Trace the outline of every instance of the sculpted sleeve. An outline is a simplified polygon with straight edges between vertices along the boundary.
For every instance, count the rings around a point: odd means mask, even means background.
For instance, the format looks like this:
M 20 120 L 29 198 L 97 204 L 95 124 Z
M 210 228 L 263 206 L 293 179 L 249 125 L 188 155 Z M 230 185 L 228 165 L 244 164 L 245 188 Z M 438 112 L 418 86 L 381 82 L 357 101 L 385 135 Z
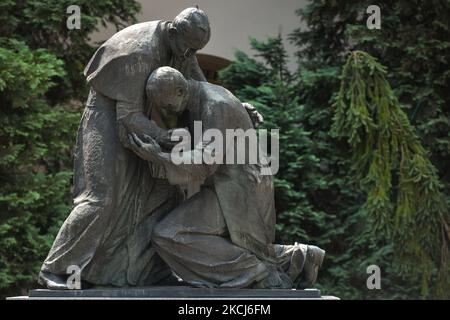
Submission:
M 190 72 L 192 79 L 199 81 L 203 81 L 206 82 L 207 80 L 205 76 L 198 63 L 197 57 L 194 55 L 192 59 L 192 61 L 190 65 Z
M 161 131 L 155 124 L 144 115 L 145 93 L 145 87 L 147 79 L 150 73 L 161 64 L 161 51 L 160 44 L 161 34 L 160 21 L 152 21 L 133 25 L 122 30 L 114 35 L 103 44 L 95 53 L 86 67 L 84 73 L 88 82 L 95 90 L 116 101 L 116 107 L 119 137 L 122 143 L 127 147 L 128 143 L 127 133 L 132 132 L 139 134 L 147 134 L 156 139 Z
M 233 123 L 228 121 L 229 113 L 228 111 L 229 107 L 226 102 L 212 102 L 214 103 L 205 104 L 203 113 L 204 117 L 202 120 L 203 132 L 208 131 L 212 133 L 212 137 L 204 133 L 202 142 L 197 144 L 194 149 L 188 151 L 184 151 L 175 162 L 172 154 L 166 154 L 163 158 L 164 164 L 169 181 L 173 184 L 186 184 L 195 181 L 201 181 L 206 179 L 217 171 L 220 165 L 224 163 L 226 150 L 230 147 L 231 142 L 225 139 L 226 135 L 227 123 Z M 213 137 L 214 133 L 222 137 L 222 141 L 215 140 L 219 137 Z M 217 158 L 218 162 L 212 160 Z
M 142 111 L 142 106 L 140 105 L 122 101 L 116 101 L 116 109 L 119 138 L 121 142 L 125 147 L 129 147 L 128 133 L 135 133 L 141 136 L 148 135 L 157 140 L 160 137 L 164 130 L 158 127 L 154 121 L 149 119 Z

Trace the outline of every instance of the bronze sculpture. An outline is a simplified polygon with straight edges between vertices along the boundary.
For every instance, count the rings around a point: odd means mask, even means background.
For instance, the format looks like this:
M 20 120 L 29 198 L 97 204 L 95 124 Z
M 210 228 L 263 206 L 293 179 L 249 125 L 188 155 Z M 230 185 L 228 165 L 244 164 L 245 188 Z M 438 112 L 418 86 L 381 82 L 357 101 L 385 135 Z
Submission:
M 261 118 L 251 105 L 243 104 L 224 88 L 207 84 L 195 57 L 195 52 L 205 46 L 210 37 L 209 21 L 205 13 L 197 8 L 187 8 L 172 21 L 153 21 L 133 25 L 115 34 L 98 49 L 84 71 L 91 89 L 78 132 L 75 154 L 74 195 L 74 208 L 62 226 L 39 275 L 39 282 L 51 289 L 67 289 L 67 266 L 76 265 L 81 269 L 82 280 L 93 285 L 144 286 L 166 283 L 178 278 L 194 286 L 277 288 L 308 287 L 314 283 L 324 252 L 316 247 L 296 244 L 291 246 L 274 245 L 275 219 L 272 178 L 259 174 L 259 164 L 243 165 L 173 165 L 166 156 L 178 142 L 171 139 L 173 132 L 190 133 L 194 121 L 202 121 L 206 128 L 215 128 L 222 131 L 229 128 L 253 129 Z M 188 199 L 180 187 L 194 183 L 202 185 L 200 191 Z M 200 246 L 187 247 L 183 241 L 188 239 L 206 244 L 202 258 L 198 254 Z M 248 206 L 234 206 L 235 197 L 245 197 Z M 188 233 L 199 227 L 206 240 Z M 187 235 L 180 242 L 175 241 L 174 232 Z M 173 255 L 176 250 L 186 250 L 181 258 Z M 230 192 L 229 178 L 235 182 L 236 189 Z M 184 260 L 189 255 L 197 262 Z

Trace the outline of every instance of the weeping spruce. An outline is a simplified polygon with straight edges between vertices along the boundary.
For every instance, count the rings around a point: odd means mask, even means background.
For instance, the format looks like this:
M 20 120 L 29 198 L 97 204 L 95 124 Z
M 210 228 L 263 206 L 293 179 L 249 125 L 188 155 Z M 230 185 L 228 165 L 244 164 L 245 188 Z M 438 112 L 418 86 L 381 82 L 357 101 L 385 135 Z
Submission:
M 399 273 L 413 275 L 422 279 L 422 295 L 427 296 L 432 295 L 442 298 L 448 297 L 450 290 L 449 282 L 450 274 L 448 259 L 449 253 L 449 209 L 438 178 L 437 171 L 429 159 L 406 115 L 403 111 L 386 78 L 386 68 L 373 57 L 363 51 L 355 51 L 350 53 L 342 72 L 340 90 L 334 104 L 333 132 L 347 140 L 352 150 L 354 169 L 360 180 L 363 189 L 368 195 L 363 208 L 375 232 L 393 245 L 395 262 L 398 266 Z M 433 294 L 429 288 L 434 288 Z

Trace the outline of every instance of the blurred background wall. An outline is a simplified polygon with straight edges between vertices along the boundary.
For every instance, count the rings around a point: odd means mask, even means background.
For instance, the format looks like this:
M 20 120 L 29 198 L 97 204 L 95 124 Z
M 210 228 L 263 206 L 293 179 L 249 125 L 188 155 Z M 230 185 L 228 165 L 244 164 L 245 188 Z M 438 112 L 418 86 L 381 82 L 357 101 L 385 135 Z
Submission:
M 274 37 L 281 33 L 285 42 L 286 48 L 289 55 L 289 68 L 294 70 L 296 65 L 293 55 L 295 49 L 287 39 L 287 35 L 294 29 L 299 27 L 299 19 L 295 14 L 296 10 L 306 5 L 306 0 L 175 0 L 139 0 L 142 9 L 138 17 L 139 22 L 155 20 L 171 20 L 185 8 L 197 5 L 206 12 L 210 19 L 212 36 L 207 46 L 199 52 L 199 62 L 210 82 L 216 82 L 216 71 L 228 65 L 233 58 L 235 50 L 239 49 L 247 53 L 252 54 L 249 43 L 249 36 L 262 40 L 270 36 Z M 92 41 L 99 42 L 106 40 L 115 33 L 115 29 L 112 27 L 102 28 L 92 35 Z

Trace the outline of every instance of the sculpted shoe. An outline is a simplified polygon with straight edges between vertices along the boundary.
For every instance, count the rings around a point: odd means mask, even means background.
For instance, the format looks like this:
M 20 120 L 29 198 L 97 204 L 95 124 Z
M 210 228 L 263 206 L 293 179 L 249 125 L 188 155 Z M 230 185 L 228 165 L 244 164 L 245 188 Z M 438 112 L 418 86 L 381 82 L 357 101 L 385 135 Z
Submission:
M 316 281 L 319 269 L 322 264 L 325 255 L 325 251 L 315 246 L 307 245 L 306 260 L 303 269 L 303 275 L 298 285 L 298 289 L 310 288 Z
M 305 264 L 307 251 L 308 246 L 304 244 L 300 244 L 296 242 L 294 245 L 281 245 L 275 244 L 274 247 L 275 256 L 277 261 L 277 267 L 289 276 L 295 288 L 297 283 L 302 279 L 300 279 Z
M 307 245 L 295 242 L 294 246 L 290 246 L 292 251 L 289 267 L 287 271 L 287 273 L 294 283 L 297 283 L 305 265 L 307 253 Z
M 253 287 L 255 289 L 289 289 L 293 288 L 293 283 L 289 276 L 284 272 L 279 271 L 273 266 L 268 265 L 267 268 L 269 272 L 266 276 L 255 283 Z
M 60 290 L 66 290 L 68 289 L 65 277 L 63 276 L 57 275 L 49 272 L 41 271 L 39 274 L 38 279 L 38 283 L 43 286 L 44 286 L 49 289 Z

